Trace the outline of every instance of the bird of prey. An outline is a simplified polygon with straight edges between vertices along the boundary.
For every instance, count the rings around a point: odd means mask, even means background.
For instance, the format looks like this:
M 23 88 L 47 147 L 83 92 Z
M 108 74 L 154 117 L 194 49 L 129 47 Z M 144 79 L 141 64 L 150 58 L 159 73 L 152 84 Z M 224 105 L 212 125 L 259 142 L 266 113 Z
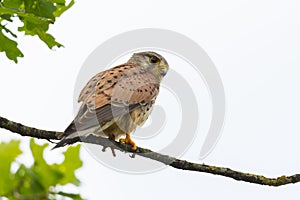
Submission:
M 113 140 L 118 140 L 122 143 L 126 143 L 131 145 L 133 150 L 136 150 L 136 145 L 132 140 L 130 135 L 137 127 L 142 125 L 147 119 L 151 112 L 159 91 L 161 81 L 168 71 L 169 66 L 166 60 L 160 55 L 154 52 L 144 52 L 134 53 L 130 59 L 125 63 L 99 73 L 94 76 L 90 80 L 82 90 L 79 97 L 78 102 L 83 102 L 76 117 L 64 132 L 60 141 L 54 148 L 68 145 L 80 141 L 80 137 L 86 137 L 91 134 L 107 137 Z

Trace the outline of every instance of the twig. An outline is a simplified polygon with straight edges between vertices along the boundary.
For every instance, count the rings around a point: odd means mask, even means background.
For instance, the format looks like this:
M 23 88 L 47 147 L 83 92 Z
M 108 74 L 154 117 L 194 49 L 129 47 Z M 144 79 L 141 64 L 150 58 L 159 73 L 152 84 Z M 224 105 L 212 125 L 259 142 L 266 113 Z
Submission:
M 218 175 L 234 179 L 238 181 L 242 181 L 261 185 L 274 186 L 280 186 L 300 182 L 300 174 L 296 174 L 291 176 L 281 176 L 277 178 L 269 178 L 259 175 L 241 172 L 233 170 L 229 168 L 220 167 L 203 164 L 194 163 L 183 160 L 177 159 L 173 157 L 166 155 L 160 154 L 144 148 L 138 147 L 136 151 L 133 151 L 130 145 L 125 144 L 121 144 L 117 142 L 101 137 L 97 137 L 91 135 L 85 138 L 81 138 L 81 142 L 95 144 L 100 145 L 104 147 L 110 147 L 118 150 L 127 152 L 131 152 L 140 156 L 154 160 L 178 169 L 208 173 L 215 175 Z M 22 124 L 14 122 L 0 116 L 0 128 L 3 128 L 15 133 L 17 133 L 23 136 L 35 137 L 36 138 L 50 140 L 59 140 L 63 132 L 50 131 L 42 130 L 22 125 Z

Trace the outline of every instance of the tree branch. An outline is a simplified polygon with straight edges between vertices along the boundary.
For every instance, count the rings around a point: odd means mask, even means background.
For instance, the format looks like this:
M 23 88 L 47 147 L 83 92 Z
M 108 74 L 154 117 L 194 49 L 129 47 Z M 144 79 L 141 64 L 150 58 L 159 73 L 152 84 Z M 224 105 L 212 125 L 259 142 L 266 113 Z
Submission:
M 280 186 L 300 182 L 300 174 L 296 174 L 291 176 L 281 176 L 277 178 L 269 178 L 259 175 L 241 172 L 233 170 L 229 168 L 220 167 L 207 165 L 203 164 L 194 163 L 183 160 L 177 159 L 173 157 L 167 155 L 163 155 L 144 148 L 138 147 L 136 151 L 133 151 L 130 145 L 117 143 L 119 142 L 112 141 L 106 138 L 93 136 L 92 135 L 85 138 L 81 138 L 81 142 L 95 144 L 103 146 L 104 148 L 109 147 L 122 151 L 127 152 L 131 152 L 140 156 L 154 160 L 178 169 L 208 173 L 222 176 L 234 179 L 238 181 L 242 181 L 255 184 L 273 186 Z M 0 128 L 6 129 L 12 132 L 17 133 L 23 136 L 35 137 L 36 138 L 50 140 L 59 140 L 63 132 L 50 131 L 42 130 L 22 125 L 22 124 L 14 122 L 0 116 Z

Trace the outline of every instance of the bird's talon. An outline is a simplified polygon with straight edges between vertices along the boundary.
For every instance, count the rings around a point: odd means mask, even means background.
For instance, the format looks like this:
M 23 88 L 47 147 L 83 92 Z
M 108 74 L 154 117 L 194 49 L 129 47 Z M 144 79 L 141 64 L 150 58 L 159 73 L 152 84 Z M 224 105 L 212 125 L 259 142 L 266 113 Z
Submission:
M 133 142 L 129 134 L 126 134 L 126 136 L 123 140 L 123 138 L 118 141 L 122 144 L 126 143 L 124 144 L 130 144 L 132 146 L 132 150 L 134 150 L 134 152 L 137 148 L 136 144 Z
M 115 149 L 113 147 L 103 146 L 102 151 L 102 152 L 106 152 L 106 149 L 109 148 L 110 148 L 112 153 L 113 157 L 116 157 Z
M 134 152 L 131 156 L 130 154 L 130 158 L 135 158 L 135 154 L 136 155 Z
M 126 143 L 126 139 L 121 139 L 118 141 L 122 144 Z
M 111 149 L 110 147 L 113 157 L 116 157 L 115 149 L 111 147 Z
M 137 149 L 137 147 L 135 143 L 131 144 L 132 146 L 132 150 L 136 151 Z

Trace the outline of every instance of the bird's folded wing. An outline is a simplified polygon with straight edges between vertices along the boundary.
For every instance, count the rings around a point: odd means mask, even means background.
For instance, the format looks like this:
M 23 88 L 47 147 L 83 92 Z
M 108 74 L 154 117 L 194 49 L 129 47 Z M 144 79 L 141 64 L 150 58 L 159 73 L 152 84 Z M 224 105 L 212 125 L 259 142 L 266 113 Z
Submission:
M 138 107 L 151 102 L 154 101 L 159 91 L 159 81 L 149 72 L 145 72 L 132 65 L 121 65 L 98 74 L 91 79 L 81 93 L 79 99 L 83 103 L 75 119 L 65 131 L 70 133 L 87 129 L 98 126 L 117 117 L 130 113 L 134 109 Z

